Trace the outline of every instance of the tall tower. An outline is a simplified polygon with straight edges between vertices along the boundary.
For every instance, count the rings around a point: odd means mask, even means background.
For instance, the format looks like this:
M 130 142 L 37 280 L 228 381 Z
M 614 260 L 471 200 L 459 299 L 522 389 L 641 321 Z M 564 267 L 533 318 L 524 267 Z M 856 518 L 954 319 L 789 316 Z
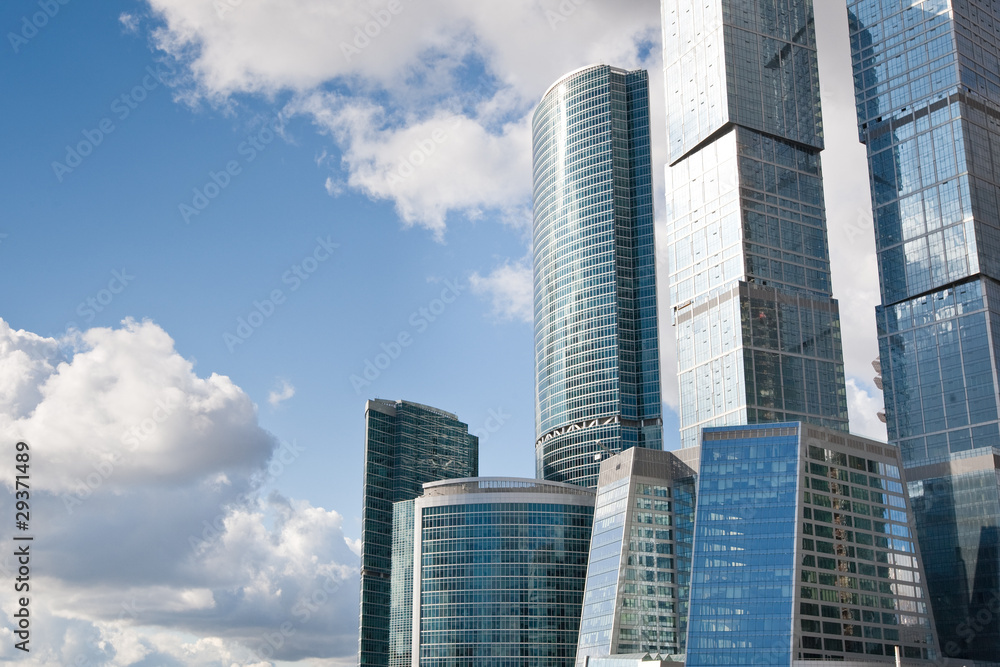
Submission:
M 453 478 L 463 478 L 478 475 L 478 437 L 468 434 L 468 426 L 452 414 L 430 407 L 405 401 L 370 400 L 366 406 L 366 431 L 362 518 L 361 592 L 359 656 L 360 665 L 387 666 L 390 652 L 390 618 L 391 562 L 393 546 L 393 503 L 413 499 L 421 495 L 423 483 Z
M 701 427 L 798 420 L 845 431 L 848 421 L 838 302 L 832 296 L 820 156 L 823 140 L 812 0 L 662 0 L 662 7 L 669 155 L 666 172 L 668 256 L 673 321 L 676 328 L 682 447 L 697 445 Z
M 1000 412 L 1000 208 L 1000 6 L 995 2 L 933 0 L 893 5 L 875 0 L 848 0 L 859 135 L 868 153 L 882 301 L 876 312 L 889 441 L 900 447 L 928 578 L 928 586 L 944 654 L 961 660 L 1000 662 L 1000 432 L 997 425 Z
M 634 446 L 662 449 L 662 434 L 649 125 L 648 76 L 645 71 L 628 72 L 605 65 L 594 65 L 569 73 L 552 85 L 543 97 L 533 116 L 534 288 L 536 401 L 536 477 L 595 488 L 600 458 Z

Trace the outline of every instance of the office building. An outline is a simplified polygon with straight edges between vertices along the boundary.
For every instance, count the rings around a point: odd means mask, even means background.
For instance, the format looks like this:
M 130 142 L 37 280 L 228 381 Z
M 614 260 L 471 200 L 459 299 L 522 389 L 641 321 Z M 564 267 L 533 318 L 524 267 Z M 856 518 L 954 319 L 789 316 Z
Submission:
M 412 502 L 412 576 L 409 595 L 412 601 L 411 662 L 412 667 L 507 667 L 571 667 L 574 663 L 594 507 L 594 491 L 579 486 L 529 479 L 479 478 L 425 483 L 423 495 Z M 393 590 L 394 602 L 406 597 L 406 581 L 401 577 Z
M 597 491 L 592 539 L 576 663 L 577 667 L 600 664 L 635 664 L 641 654 L 675 655 L 684 653 L 694 511 L 695 461 L 684 462 L 672 452 L 633 448 L 601 462 Z M 604 660 L 632 660 L 628 663 L 597 662 Z M 698 448 L 682 450 L 688 455 Z
M 849 0 L 848 5 L 859 133 L 868 155 L 882 303 L 876 312 L 888 438 L 902 452 L 942 648 L 949 657 L 1000 663 L 1000 455 L 998 364 L 1000 360 L 1000 99 L 1000 5 L 994 2 L 930 0 L 892 4 L 873 0 Z
M 897 645 L 904 665 L 932 665 L 939 655 L 913 521 L 895 447 L 840 432 L 797 422 L 704 429 L 697 489 L 686 656 L 686 667 L 731 667 L 757 665 L 808 665 L 812 661 L 893 663 Z
M 662 450 L 662 432 L 649 127 L 648 74 L 644 71 L 628 72 L 605 65 L 594 65 L 569 73 L 551 85 L 533 115 L 533 241 L 536 399 L 536 477 L 594 488 L 597 481 L 599 455 L 638 446 Z
M 682 447 L 697 445 L 701 427 L 797 420 L 846 431 L 848 421 L 838 302 L 832 298 L 827 232 L 820 153 L 824 146 L 812 0 L 662 0 L 668 146 L 666 175 L 668 264 L 673 323 L 676 328 Z
M 391 612 L 390 607 L 391 563 L 393 544 L 393 503 L 415 498 L 421 494 L 423 483 L 450 478 L 475 476 L 478 472 L 478 438 L 469 434 L 467 425 L 458 420 L 456 416 L 438 409 L 406 401 L 370 400 L 366 406 L 365 463 L 363 489 L 359 659 L 361 665 L 387 666 L 390 646 L 389 628 Z

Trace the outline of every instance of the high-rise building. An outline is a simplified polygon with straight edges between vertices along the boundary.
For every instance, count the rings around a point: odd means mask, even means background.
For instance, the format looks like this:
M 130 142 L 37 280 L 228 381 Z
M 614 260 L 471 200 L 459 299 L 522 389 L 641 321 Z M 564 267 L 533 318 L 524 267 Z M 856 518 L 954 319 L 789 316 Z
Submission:
M 844 433 L 797 422 L 704 429 L 697 489 L 686 659 L 687 667 L 731 667 L 809 665 L 813 661 L 829 661 L 833 664 L 893 663 L 897 646 L 904 665 L 941 665 L 912 517 L 896 448 Z
M 594 516 L 594 523 L 576 662 L 577 667 L 585 667 L 599 658 L 613 656 L 618 659 L 630 654 L 680 654 L 684 652 L 694 511 L 695 470 L 672 452 L 633 448 L 602 461 L 600 469 Z M 698 448 L 680 450 L 687 455 Z
M 412 554 L 409 592 L 405 578 L 395 579 L 397 566 L 394 562 L 394 601 L 412 600 L 411 667 L 509 667 L 571 667 L 574 663 L 594 509 L 594 491 L 579 486 L 538 480 L 503 478 L 474 478 L 424 484 L 424 493 L 412 503 Z M 407 511 L 397 503 L 397 519 Z
M 370 400 L 366 406 L 365 464 L 363 489 L 359 659 L 362 666 L 375 665 L 384 667 L 388 666 L 389 646 L 391 563 L 393 544 L 393 503 L 415 498 L 421 494 L 424 482 L 478 475 L 478 438 L 468 433 L 468 426 L 454 415 L 438 409 L 406 401 Z
M 882 303 L 876 312 L 888 437 L 901 449 L 941 641 L 945 655 L 968 660 L 1000 662 L 1000 377 L 1000 60 L 1000 3 L 964 0 L 888 3 L 877 0 L 848 0 L 848 7 L 859 133 L 868 155 Z
M 799 420 L 846 431 L 848 420 L 838 303 L 832 295 L 820 152 L 824 147 L 812 0 L 662 0 L 668 151 L 666 176 L 669 282 L 677 344 L 682 447 L 697 445 L 701 427 Z
M 599 456 L 605 451 L 618 452 L 634 446 L 662 449 L 662 413 L 660 392 L 648 90 L 648 74 L 644 71 L 628 72 L 605 65 L 594 65 L 566 74 L 546 91 L 533 116 L 533 222 L 536 405 L 536 477 L 590 487 L 596 486 Z

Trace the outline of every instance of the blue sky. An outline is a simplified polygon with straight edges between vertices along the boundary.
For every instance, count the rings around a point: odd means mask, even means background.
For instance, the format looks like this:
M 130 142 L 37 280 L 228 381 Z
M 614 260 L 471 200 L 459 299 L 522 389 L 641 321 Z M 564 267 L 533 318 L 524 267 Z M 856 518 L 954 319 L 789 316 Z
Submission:
M 534 431 L 530 265 L 530 113 L 544 89 L 564 72 L 594 62 L 651 69 L 654 161 L 663 162 L 664 129 L 658 4 L 654 1 L 545 0 L 520 2 L 251 0 L 114 2 L 5 2 L 0 10 L 5 215 L 0 218 L 0 387 L 1 430 L 31 441 L 38 516 L 37 613 L 31 664 L 266 664 L 269 659 L 319 665 L 351 664 L 356 650 L 356 551 L 359 538 L 364 402 L 372 397 L 412 399 L 454 412 L 481 436 L 481 474 L 532 476 Z M 884 438 L 874 414 L 881 404 L 870 383 L 877 288 L 863 149 L 856 143 L 844 8 L 832 2 L 817 8 L 828 150 L 824 155 L 835 290 L 842 303 L 853 431 Z M 664 395 L 667 407 L 666 448 L 677 442 L 672 330 L 663 316 Z M 0 658 L 22 659 L 4 626 Z M 658 167 L 656 207 L 662 208 L 662 173 Z

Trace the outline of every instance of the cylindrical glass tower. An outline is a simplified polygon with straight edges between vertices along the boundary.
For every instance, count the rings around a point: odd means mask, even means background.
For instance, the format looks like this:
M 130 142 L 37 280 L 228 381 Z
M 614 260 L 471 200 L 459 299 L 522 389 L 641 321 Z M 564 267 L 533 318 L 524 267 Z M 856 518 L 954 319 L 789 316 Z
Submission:
M 644 70 L 628 72 L 605 65 L 593 65 L 566 75 L 547 90 L 533 117 L 534 286 L 536 399 L 536 477 L 591 487 L 596 486 L 600 458 L 634 446 L 662 449 L 662 435 L 649 126 L 648 75 Z
M 509 667 L 573 667 L 577 643 L 594 509 L 595 492 L 570 485 L 513 478 L 471 478 L 425 484 L 424 495 L 414 501 L 412 602 L 413 610 L 412 654 L 421 667 Z

